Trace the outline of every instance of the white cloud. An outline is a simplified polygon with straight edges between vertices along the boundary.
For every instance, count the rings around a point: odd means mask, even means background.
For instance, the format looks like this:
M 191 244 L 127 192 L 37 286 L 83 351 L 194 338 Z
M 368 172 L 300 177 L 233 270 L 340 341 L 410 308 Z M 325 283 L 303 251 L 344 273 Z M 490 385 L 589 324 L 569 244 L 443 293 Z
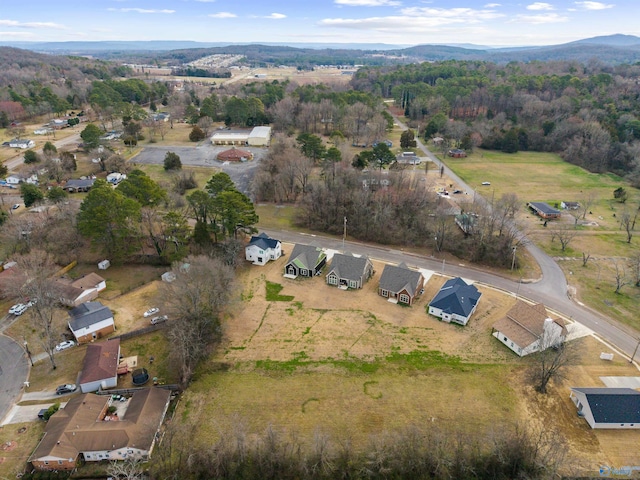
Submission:
M 208 16 L 212 18 L 236 18 L 237 16 L 236 14 L 229 12 L 220 12 L 213 14 L 209 14 Z
M 0 26 L 7 26 L 21 28 L 29 28 L 38 29 L 43 28 L 64 29 L 68 28 L 63 25 L 50 22 L 20 22 L 13 20 L 0 20 Z
M 578 6 L 586 10 L 602 10 L 612 8 L 616 5 L 612 4 L 605 4 L 600 2 L 590 1 L 582 1 L 574 3 Z
M 373 7 L 386 6 L 397 6 L 401 5 L 401 1 L 389 0 L 334 0 L 334 3 L 338 5 L 355 6 Z
M 175 13 L 175 10 L 165 9 L 160 10 L 156 9 L 129 8 L 108 8 L 108 11 L 119 12 L 127 13 L 132 12 L 143 14 L 171 14 Z
M 407 33 L 417 33 L 424 34 L 425 30 L 441 27 L 455 25 L 459 28 L 463 27 L 469 29 L 472 24 L 480 24 L 486 20 L 503 18 L 504 15 L 491 10 L 479 10 L 468 8 L 456 8 L 448 9 L 425 7 L 410 7 L 401 10 L 402 15 L 381 17 L 373 17 L 357 19 L 333 18 L 325 18 L 319 22 L 319 26 L 359 29 L 365 30 L 369 29 L 388 33 L 400 31 Z
M 494 8 L 502 6 L 501 4 L 497 3 L 490 3 L 485 5 L 484 4 L 484 8 Z
M 4 32 L 0 31 L 0 37 L 16 37 L 20 38 L 27 37 L 31 37 L 34 35 L 30 32 Z
M 534 3 L 527 6 L 527 10 L 541 11 L 544 10 L 548 11 L 550 10 L 554 10 L 554 8 L 551 4 L 547 3 L 539 2 L 534 2 Z
M 282 19 L 286 18 L 286 15 L 279 13 L 273 13 L 271 14 L 263 17 L 261 18 L 270 19 Z
M 518 15 L 511 23 L 516 23 L 541 24 L 560 23 L 568 21 L 568 17 L 562 16 L 555 13 L 547 13 L 549 14 L 529 15 Z
M 196 2 L 205 3 L 213 3 L 217 0 L 195 0 Z

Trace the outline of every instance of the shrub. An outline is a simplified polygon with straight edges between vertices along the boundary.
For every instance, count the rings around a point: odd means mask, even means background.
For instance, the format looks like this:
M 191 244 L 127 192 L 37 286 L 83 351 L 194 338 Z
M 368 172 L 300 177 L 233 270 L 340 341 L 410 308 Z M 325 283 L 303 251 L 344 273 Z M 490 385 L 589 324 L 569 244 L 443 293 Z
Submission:
M 190 141 L 195 142 L 201 141 L 205 138 L 205 134 L 203 130 L 197 126 L 194 126 L 192 130 L 189 135 L 189 137 Z
M 179 170 L 182 168 L 182 164 L 179 155 L 173 152 L 167 152 L 164 159 L 164 171 L 175 170 Z
M 40 160 L 39 156 L 35 151 L 31 150 L 27 150 L 24 155 L 24 163 L 28 164 L 35 163 L 39 162 Z

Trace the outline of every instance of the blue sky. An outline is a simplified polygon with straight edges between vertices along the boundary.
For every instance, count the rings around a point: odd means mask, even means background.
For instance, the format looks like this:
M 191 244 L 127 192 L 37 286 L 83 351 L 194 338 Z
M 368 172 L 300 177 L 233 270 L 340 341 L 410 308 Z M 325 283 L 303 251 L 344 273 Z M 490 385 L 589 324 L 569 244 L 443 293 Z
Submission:
M 216 42 L 337 43 L 388 43 L 392 44 L 461 43 L 501 46 L 557 44 L 595 36 L 620 33 L 640 36 L 640 0 L 513 2 L 507 1 L 445 0 L 125 0 L 2 0 L 0 8 L 0 42 L 25 41 L 170 40 L 187 40 Z

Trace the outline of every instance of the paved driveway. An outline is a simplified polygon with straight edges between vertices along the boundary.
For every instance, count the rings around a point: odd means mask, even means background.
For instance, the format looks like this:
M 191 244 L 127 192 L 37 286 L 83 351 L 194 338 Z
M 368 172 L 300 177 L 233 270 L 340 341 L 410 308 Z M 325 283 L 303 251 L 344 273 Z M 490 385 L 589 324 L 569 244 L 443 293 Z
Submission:
M 216 158 L 217 154 L 232 147 L 228 146 L 214 146 L 207 141 L 193 146 L 164 146 L 160 147 L 152 146 L 147 146 L 130 161 L 134 164 L 163 164 L 165 155 L 169 151 L 176 153 L 180 158 L 183 166 L 209 167 L 222 170 L 231 177 L 239 191 L 249 195 L 251 183 L 257 166 L 261 159 L 265 157 L 268 151 L 266 148 L 246 147 L 237 147 L 254 153 L 254 159 L 247 162 L 219 162 Z
M 28 377 L 28 361 L 22 347 L 12 339 L 4 335 L 0 335 L 0 420 L 2 420 L 9 411 L 22 392 L 23 386 Z

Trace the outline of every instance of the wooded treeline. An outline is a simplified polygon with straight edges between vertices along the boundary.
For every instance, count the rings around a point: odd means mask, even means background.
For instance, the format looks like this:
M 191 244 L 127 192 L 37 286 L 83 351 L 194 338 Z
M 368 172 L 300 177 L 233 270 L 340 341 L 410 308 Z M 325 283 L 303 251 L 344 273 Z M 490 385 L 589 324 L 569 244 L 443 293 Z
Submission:
M 525 150 L 556 152 L 569 162 L 595 172 L 609 171 L 627 177 L 636 185 L 640 184 L 640 85 L 637 80 L 640 70 L 640 65 L 626 65 L 608 66 L 595 61 L 584 65 L 574 62 L 538 62 L 501 65 L 485 62 L 449 61 L 438 63 L 425 63 L 402 66 L 360 69 L 351 81 L 354 89 L 393 98 L 425 139 L 440 136 L 453 145 L 468 148 L 478 146 L 510 152 Z

